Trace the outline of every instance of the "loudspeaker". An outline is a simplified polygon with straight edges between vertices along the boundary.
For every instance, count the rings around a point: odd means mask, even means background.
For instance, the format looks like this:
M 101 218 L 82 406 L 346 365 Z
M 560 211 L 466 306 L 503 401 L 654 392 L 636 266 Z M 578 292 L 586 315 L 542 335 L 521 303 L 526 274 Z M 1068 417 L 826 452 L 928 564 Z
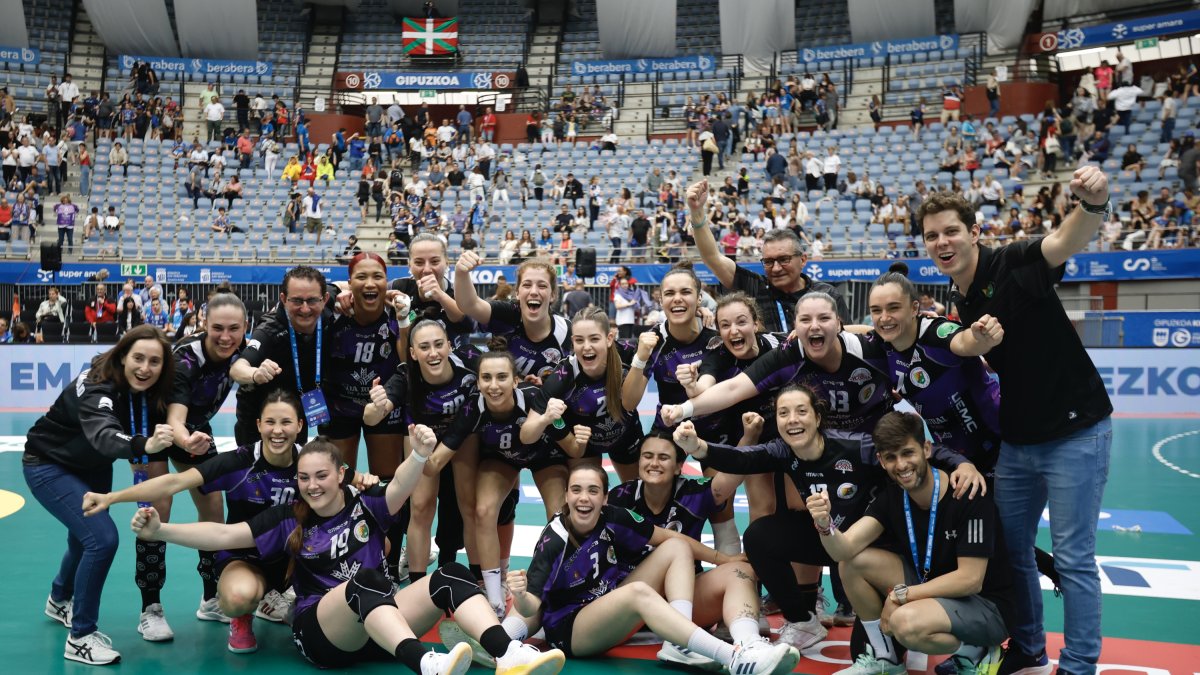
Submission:
M 40 248 L 40 268 L 47 271 L 56 272 L 61 271 L 62 267 L 62 249 L 57 243 L 43 242 Z
M 576 254 L 576 276 L 583 279 L 594 278 L 597 271 L 596 252 L 596 248 L 578 248 Z

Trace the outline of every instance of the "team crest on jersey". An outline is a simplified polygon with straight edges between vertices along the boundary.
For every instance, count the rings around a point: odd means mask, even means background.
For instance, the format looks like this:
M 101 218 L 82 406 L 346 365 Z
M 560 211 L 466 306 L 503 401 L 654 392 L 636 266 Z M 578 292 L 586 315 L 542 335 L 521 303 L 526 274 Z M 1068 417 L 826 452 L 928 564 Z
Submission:
M 849 381 L 855 384 L 860 385 L 871 380 L 871 373 L 865 368 L 856 368 L 849 377 Z
M 365 543 L 368 541 L 370 533 L 369 527 L 365 521 L 358 521 L 353 528 L 353 534 L 358 541 Z
M 607 547 L 606 558 L 609 564 L 617 564 L 617 559 L 616 553 L 614 547 L 610 545 Z
M 926 388 L 930 383 L 930 378 L 926 370 L 920 367 L 917 367 L 910 372 L 909 379 L 913 385 L 919 388 Z
M 858 487 L 852 483 L 844 483 L 839 485 L 836 492 L 838 497 L 842 499 L 852 499 L 857 493 Z
M 370 385 L 375 378 L 375 374 L 372 369 L 364 367 L 356 370 L 351 373 L 351 377 L 359 384 L 363 386 Z
M 709 341 L 706 346 L 706 350 L 713 350 L 717 349 L 721 346 L 723 342 L 720 336 L 713 336 Z
M 602 530 L 598 538 L 603 541 L 611 541 L 611 537 L 608 530 Z
M 839 459 L 835 464 L 833 468 L 836 471 L 844 473 L 851 472 L 854 470 L 853 464 L 849 460 L 843 459 Z
M 353 507 L 351 514 L 351 519 L 355 519 L 361 516 L 363 512 L 361 503 L 359 503 Z
M 865 386 L 859 391 L 858 398 L 861 404 L 866 404 L 872 397 L 876 390 L 876 386 L 873 382 Z
M 379 349 L 379 353 L 381 358 L 385 359 L 389 358 L 392 352 L 393 347 L 391 341 L 386 341 L 381 344 Z
M 106 396 L 101 398 L 98 404 L 98 409 L 106 409 L 110 411 L 114 410 L 114 403 L 112 399 Z
M 385 323 L 379 327 L 377 332 L 379 337 L 384 340 L 388 339 L 390 335 L 390 329 L 389 325 Z
M 911 358 L 910 365 L 920 362 L 922 360 L 920 354 L 919 350 L 914 350 Z
M 946 321 L 939 326 L 936 331 L 936 335 L 940 338 L 945 339 L 961 328 L 960 325 L 950 321 Z M 989 290 L 991 287 L 989 284 Z M 990 298 L 990 293 L 988 295 Z
M 548 362 L 557 363 L 562 357 L 562 352 L 556 348 L 548 348 L 542 351 L 542 355 Z

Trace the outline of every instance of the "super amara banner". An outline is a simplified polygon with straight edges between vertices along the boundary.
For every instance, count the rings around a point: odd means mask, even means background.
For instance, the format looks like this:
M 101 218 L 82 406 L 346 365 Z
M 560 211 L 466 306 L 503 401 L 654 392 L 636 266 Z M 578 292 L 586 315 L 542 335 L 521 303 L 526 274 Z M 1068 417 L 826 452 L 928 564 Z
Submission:
M 908 39 L 818 47 L 802 48 L 797 51 L 798 62 L 807 63 L 823 60 L 882 57 L 891 55 L 939 52 L 958 48 L 959 42 L 958 35 L 950 34 Z
M 273 76 L 273 63 L 265 61 L 249 61 L 175 58 L 171 57 L 155 57 L 123 55 L 119 60 L 121 70 L 128 73 L 137 62 L 147 62 L 159 74 L 168 73 L 212 75 Z
M 1187 32 L 1194 32 L 1200 30 L 1200 9 L 1178 13 L 1133 19 L 1059 31 L 1057 35 L 1057 48 L 1061 50 L 1070 50 L 1118 42 L 1130 42 L 1143 38 Z

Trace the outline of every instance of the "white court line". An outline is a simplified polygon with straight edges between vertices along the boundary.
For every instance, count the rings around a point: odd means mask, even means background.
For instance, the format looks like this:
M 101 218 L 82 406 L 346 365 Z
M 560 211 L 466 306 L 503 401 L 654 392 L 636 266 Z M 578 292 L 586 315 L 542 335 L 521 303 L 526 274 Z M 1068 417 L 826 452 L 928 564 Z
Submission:
M 1200 434 L 1200 430 L 1193 430 L 1166 437 L 1158 441 L 1152 448 L 1152 453 L 1156 460 L 1170 469 L 1189 477 L 1200 479 L 1200 473 L 1196 473 L 1185 469 L 1164 458 L 1161 451 L 1164 446 L 1169 443 L 1190 436 Z

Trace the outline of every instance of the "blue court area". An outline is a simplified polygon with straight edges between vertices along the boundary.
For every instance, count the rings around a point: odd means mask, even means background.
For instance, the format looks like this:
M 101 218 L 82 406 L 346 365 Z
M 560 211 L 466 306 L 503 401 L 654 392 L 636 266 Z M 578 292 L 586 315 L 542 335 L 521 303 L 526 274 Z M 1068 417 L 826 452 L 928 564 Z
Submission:
M 1151 419 L 1123 417 L 1115 420 L 1112 467 L 1098 531 L 1098 549 L 1103 587 L 1105 645 L 1102 661 L 1110 675 L 1192 675 L 1200 665 L 1200 539 L 1200 511 L 1195 505 L 1200 489 L 1200 418 Z M 124 672 L 303 672 L 309 668 L 292 648 L 287 627 L 256 621 L 260 651 L 251 655 L 234 655 L 225 649 L 225 626 L 194 619 L 201 591 L 194 551 L 169 547 L 167 585 L 163 595 L 166 615 L 177 635 L 173 643 L 154 644 L 143 641 L 136 631 L 140 599 L 133 581 L 133 534 L 126 530 L 105 590 L 99 624 L 123 654 L 123 662 L 112 669 Z M 6 581 L 0 592 L 5 612 L 0 613 L 0 653 L 5 655 L 7 673 L 81 672 L 88 667 L 62 660 L 65 629 L 44 617 L 41 610 L 65 543 L 65 529 L 32 499 L 21 475 L 20 458 L 25 433 L 36 418 L 35 413 L 0 413 L 0 533 L 6 545 L 2 566 Z M 584 675 L 619 672 L 651 672 L 659 670 L 652 647 L 625 647 L 615 650 L 611 659 L 569 662 L 566 672 Z M 545 517 L 530 476 L 525 474 L 512 565 L 525 566 Z M 826 642 L 808 651 L 795 672 L 828 675 L 848 663 L 848 629 L 834 629 Z M 232 446 L 233 414 L 221 413 L 213 425 L 225 448 Z M 1061 631 L 1061 602 L 1046 591 L 1047 629 Z M 172 518 L 181 523 L 195 519 L 195 511 L 188 497 L 178 497 Z M 120 505 L 112 510 L 120 526 L 132 516 L 132 505 Z M 357 667 L 356 672 L 396 672 L 397 665 L 382 664 Z M 910 672 L 932 672 L 933 661 L 926 661 L 910 661 Z M 129 472 L 119 464 L 115 467 L 118 488 L 130 483 Z M 743 500 L 736 516 L 741 529 L 747 524 Z M 1049 533 L 1044 527 L 1038 542 L 1049 549 Z M 1052 656 L 1062 643 L 1058 634 L 1051 636 Z

